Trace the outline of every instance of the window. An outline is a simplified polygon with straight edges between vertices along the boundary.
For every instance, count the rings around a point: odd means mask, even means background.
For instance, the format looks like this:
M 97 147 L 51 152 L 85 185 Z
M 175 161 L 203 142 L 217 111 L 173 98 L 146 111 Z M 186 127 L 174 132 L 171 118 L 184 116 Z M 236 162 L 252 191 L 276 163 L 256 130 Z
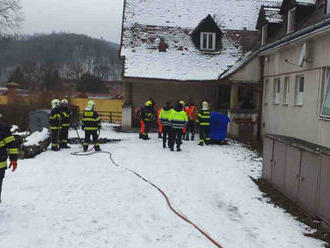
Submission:
M 265 45 L 267 42 L 267 38 L 268 26 L 267 24 L 263 26 L 262 29 L 262 36 L 261 45 Z
M 267 80 L 269 79 L 265 80 L 264 87 L 264 104 L 267 104 L 268 100 L 268 96 L 269 86 L 269 80 Z
M 274 96 L 273 94 L 274 98 L 273 98 L 274 100 L 274 104 L 280 104 L 280 95 L 281 83 L 280 78 L 276 78 L 275 80 L 274 78 Z
M 330 71 L 329 67 L 326 71 L 325 75 L 324 92 L 324 98 L 322 106 L 321 115 L 323 117 L 330 117 Z
M 283 103 L 284 105 L 288 105 L 289 104 L 289 100 L 290 86 L 290 77 L 285 77 L 284 84 L 284 88 Z
M 296 8 L 292 8 L 294 9 L 289 10 L 288 14 L 287 25 L 287 33 L 293 32 L 295 31 L 296 15 Z
M 295 105 L 300 106 L 304 105 L 303 104 L 304 92 L 304 75 L 299 75 L 297 76 L 296 76 L 295 93 Z
M 216 35 L 215 33 L 201 32 L 201 42 L 200 49 L 203 50 L 207 50 L 214 51 L 216 48 Z
M 327 8 L 327 14 L 330 14 L 330 0 L 327 0 L 327 4 L 326 2 Z

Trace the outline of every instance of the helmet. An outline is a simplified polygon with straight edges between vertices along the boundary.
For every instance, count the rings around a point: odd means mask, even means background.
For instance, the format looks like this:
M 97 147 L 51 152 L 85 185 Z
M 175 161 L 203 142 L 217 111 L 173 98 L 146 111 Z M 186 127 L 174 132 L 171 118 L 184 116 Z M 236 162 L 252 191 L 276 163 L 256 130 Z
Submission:
M 69 103 L 67 99 L 62 99 L 61 104 L 63 105 L 67 105 Z
M 203 101 L 202 104 L 202 110 L 209 110 L 209 105 L 207 101 Z
M 145 104 L 146 107 L 148 107 L 152 106 L 152 101 L 148 100 Z
M 178 102 L 180 103 L 178 104 L 182 104 L 180 105 L 185 106 L 185 102 L 182 100 Z
M 60 101 L 57 99 L 53 99 L 51 102 L 52 109 L 53 108 L 58 107 L 60 105 Z
M 90 100 L 87 105 L 86 110 L 93 110 L 95 106 L 95 102 L 91 100 Z

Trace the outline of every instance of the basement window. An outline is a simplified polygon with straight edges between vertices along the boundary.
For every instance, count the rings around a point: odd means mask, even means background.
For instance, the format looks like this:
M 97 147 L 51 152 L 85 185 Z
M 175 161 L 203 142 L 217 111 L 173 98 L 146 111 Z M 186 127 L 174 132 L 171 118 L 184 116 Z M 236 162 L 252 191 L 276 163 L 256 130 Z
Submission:
M 287 33 L 295 32 L 296 16 L 296 8 L 292 8 L 294 9 L 289 10 L 288 14 L 287 23 Z
M 200 39 L 200 49 L 202 50 L 211 51 L 215 51 L 216 47 L 216 33 L 205 32 L 201 32 Z
M 281 82 L 280 78 L 276 78 L 275 80 L 274 78 L 274 104 L 276 104 L 276 105 L 280 104 L 280 100 L 281 86 Z
M 303 105 L 304 91 L 304 75 L 298 75 L 296 76 L 295 93 L 295 105 L 297 106 L 301 106 Z
M 325 75 L 324 90 L 324 98 L 322 106 L 321 115 L 321 117 L 325 117 L 330 118 L 330 68 L 327 68 Z

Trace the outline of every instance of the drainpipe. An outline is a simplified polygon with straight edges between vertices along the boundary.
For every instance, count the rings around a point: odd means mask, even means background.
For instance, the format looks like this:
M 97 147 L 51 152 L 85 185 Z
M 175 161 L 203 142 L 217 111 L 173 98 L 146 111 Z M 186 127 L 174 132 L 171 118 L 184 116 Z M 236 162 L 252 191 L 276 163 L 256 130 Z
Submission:
M 263 118 L 262 114 L 263 110 L 263 101 L 264 83 L 264 56 L 260 56 L 259 59 L 259 67 L 260 69 L 259 74 L 260 86 L 261 84 L 259 95 L 259 112 L 258 131 L 258 138 L 257 136 L 258 141 L 262 142 L 262 138 Z

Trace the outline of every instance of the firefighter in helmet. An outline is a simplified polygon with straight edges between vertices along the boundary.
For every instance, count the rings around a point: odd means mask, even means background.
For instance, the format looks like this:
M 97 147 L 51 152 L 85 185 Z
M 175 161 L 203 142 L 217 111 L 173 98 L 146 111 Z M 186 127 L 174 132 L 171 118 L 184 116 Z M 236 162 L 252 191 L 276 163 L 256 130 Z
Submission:
M 59 137 L 62 123 L 62 117 L 60 107 L 60 101 L 57 99 L 53 99 L 51 103 L 52 109 L 50 115 L 50 119 L 49 121 L 51 133 L 51 149 L 54 151 L 59 151 Z
M 99 115 L 95 110 L 95 105 L 94 101 L 90 100 L 87 105 L 83 113 L 82 120 L 82 127 L 85 132 L 85 137 L 84 141 L 83 146 L 84 151 L 87 151 L 90 141 L 91 135 L 93 139 L 94 147 L 95 151 L 101 151 L 100 146 L 98 142 L 98 131 L 100 130 L 101 126 L 101 120 Z
M 202 146 L 204 145 L 204 142 L 207 146 L 210 142 L 210 138 L 209 134 L 210 130 L 210 119 L 211 121 L 209 105 L 207 101 L 203 101 L 202 104 L 202 108 L 200 112 L 198 114 L 197 122 L 199 125 L 199 130 L 200 140 L 199 145 Z
M 140 120 L 141 129 L 140 130 L 140 137 L 141 139 L 148 140 L 149 138 L 148 134 L 150 129 L 150 127 L 155 118 L 154 113 L 153 104 L 151 100 L 148 100 L 145 104 L 143 108 L 141 109 Z
M 7 168 L 7 163 L 8 155 L 10 161 L 9 168 L 12 168 L 13 173 L 16 170 L 17 166 L 18 155 L 19 151 L 17 142 L 16 142 L 14 137 L 12 134 L 8 125 L 4 123 L 0 120 L 0 202 L 1 204 L 1 196 L 2 184 L 5 174 L 5 172 Z M 0 119 L 1 119 L 2 119 L 2 115 L 0 113 Z
M 71 113 L 68 106 L 68 101 L 67 99 L 63 99 L 61 102 L 61 113 L 62 117 L 60 135 L 60 148 L 62 148 L 66 149 L 70 148 L 68 145 L 68 132 L 70 125 L 70 121 Z

